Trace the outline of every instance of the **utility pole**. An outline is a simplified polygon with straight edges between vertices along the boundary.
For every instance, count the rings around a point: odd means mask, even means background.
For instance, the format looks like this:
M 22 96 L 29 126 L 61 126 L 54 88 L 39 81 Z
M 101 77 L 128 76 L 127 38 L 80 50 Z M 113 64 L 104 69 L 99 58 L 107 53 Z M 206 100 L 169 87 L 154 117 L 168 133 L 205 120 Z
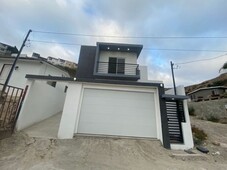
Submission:
M 18 59 L 22 51 L 29 36 L 29 35 L 32 31 L 30 28 L 24 40 L 18 53 L 14 61 L 9 73 L 5 82 L 2 90 L 0 98 L 1 96 L 1 99 L 3 95 L 8 84 L 12 74 L 16 65 Z
M 176 95 L 177 94 L 176 89 L 175 79 L 174 74 L 174 70 L 173 72 L 174 67 L 173 69 L 174 63 L 172 61 L 170 62 L 171 66 L 172 76 L 174 89 L 174 94 Z

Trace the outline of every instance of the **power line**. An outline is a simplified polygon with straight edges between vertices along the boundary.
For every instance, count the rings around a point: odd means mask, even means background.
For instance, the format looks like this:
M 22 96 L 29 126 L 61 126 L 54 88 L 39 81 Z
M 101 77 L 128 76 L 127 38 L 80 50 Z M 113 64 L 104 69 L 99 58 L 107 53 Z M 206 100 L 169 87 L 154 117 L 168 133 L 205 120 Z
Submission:
M 144 47 L 143 50 L 154 51 L 182 51 L 182 52 L 186 51 L 199 52 L 203 51 L 210 52 L 227 52 L 227 50 L 207 50 L 191 49 L 158 49 L 146 47 Z M 48 43 L 61 44 L 66 45 L 77 46 L 81 46 L 82 44 L 73 43 L 63 42 L 55 42 L 51 41 L 35 40 L 29 40 L 27 41 L 33 42 Z
M 59 44 L 68 45 L 77 46 L 81 46 L 82 44 L 71 43 L 65 42 L 57 42 L 49 41 L 37 40 L 33 40 L 29 39 L 28 41 L 33 42 L 48 43 L 52 44 L 50 43 L 55 44 Z
M 116 38 L 134 39 L 227 39 L 227 36 L 129 36 L 111 35 L 103 35 L 87 34 L 75 33 L 57 32 L 46 31 L 32 30 L 33 32 L 45 34 L 65 35 L 70 36 L 90 37 L 95 37 Z
M 190 51 L 199 52 L 203 51 L 208 52 L 227 52 L 227 50 L 206 50 L 192 49 L 160 49 L 146 48 L 146 47 L 142 49 L 144 50 L 148 50 L 157 51 L 155 50 L 160 51 Z
M 217 59 L 218 58 L 223 57 L 227 55 L 227 52 L 226 54 L 220 55 L 215 57 L 203 59 L 198 60 L 194 60 L 180 63 L 175 63 L 176 65 L 180 65 L 187 64 L 191 63 L 204 61 Z

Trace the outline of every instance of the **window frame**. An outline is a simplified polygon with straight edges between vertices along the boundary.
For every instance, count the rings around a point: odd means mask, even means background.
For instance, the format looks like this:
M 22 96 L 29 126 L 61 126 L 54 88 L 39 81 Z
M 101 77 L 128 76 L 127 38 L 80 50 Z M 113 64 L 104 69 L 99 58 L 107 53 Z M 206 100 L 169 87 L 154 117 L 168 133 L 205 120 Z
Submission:
M 109 57 L 108 66 L 108 74 L 123 74 L 124 76 L 125 72 L 125 63 L 126 65 L 125 61 L 125 58 L 119 57 Z M 113 60 L 114 59 L 117 61 L 113 62 L 110 62 L 110 58 L 111 59 Z M 123 62 L 120 62 L 121 59 Z

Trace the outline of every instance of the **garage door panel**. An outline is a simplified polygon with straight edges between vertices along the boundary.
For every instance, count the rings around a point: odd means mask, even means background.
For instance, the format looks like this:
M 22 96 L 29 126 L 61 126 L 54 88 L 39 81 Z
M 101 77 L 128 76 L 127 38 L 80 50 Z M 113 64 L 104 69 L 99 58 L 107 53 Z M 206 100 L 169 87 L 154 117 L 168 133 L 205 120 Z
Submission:
M 134 92 L 107 90 L 88 89 L 84 89 L 84 92 L 81 109 L 78 128 L 78 133 L 98 134 L 111 135 L 133 136 L 144 137 L 157 137 L 156 126 L 155 108 L 154 101 L 154 94 L 150 92 L 151 93 L 139 92 Z
M 106 135 L 127 136 L 142 137 L 148 137 L 157 138 L 157 135 L 151 132 L 152 131 L 145 130 L 141 131 L 139 127 L 138 129 L 138 126 L 131 126 L 129 125 L 131 124 L 124 124 L 116 123 L 115 125 L 107 123 L 100 124 L 96 123 L 90 123 L 82 130 L 84 131 L 79 133 L 91 134 Z M 148 129 L 151 127 L 149 126 L 145 126 L 143 127 Z M 126 132 L 121 129 L 127 129 L 127 133 L 124 133 Z M 91 132 L 91 129 L 95 129 L 95 132 Z M 110 134 L 110 129 L 112 129 L 111 132 Z M 105 128 L 102 127 L 106 126 L 105 127 Z M 130 126 L 130 129 L 128 128 Z

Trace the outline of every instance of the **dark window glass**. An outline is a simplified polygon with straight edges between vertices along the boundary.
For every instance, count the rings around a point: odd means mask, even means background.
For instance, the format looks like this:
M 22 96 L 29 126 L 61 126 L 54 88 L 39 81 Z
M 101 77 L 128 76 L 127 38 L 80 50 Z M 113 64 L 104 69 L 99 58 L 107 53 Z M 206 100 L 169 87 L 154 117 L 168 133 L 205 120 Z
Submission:
M 117 65 L 116 66 L 117 62 L 117 58 L 111 57 L 109 58 L 108 69 L 108 73 L 112 73 L 115 74 L 116 73 Z
M 65 86 L 64 93 L 66 93 L 68 88 L 68 86 Z
M 118 59 L 117 66 L 117 73 L 120 74 L 124 74 L 125 70 L 125 59 Z
M 47 81 L 47 84 L 53 87 L 56 87 L 56 82 L 54 81 Z

